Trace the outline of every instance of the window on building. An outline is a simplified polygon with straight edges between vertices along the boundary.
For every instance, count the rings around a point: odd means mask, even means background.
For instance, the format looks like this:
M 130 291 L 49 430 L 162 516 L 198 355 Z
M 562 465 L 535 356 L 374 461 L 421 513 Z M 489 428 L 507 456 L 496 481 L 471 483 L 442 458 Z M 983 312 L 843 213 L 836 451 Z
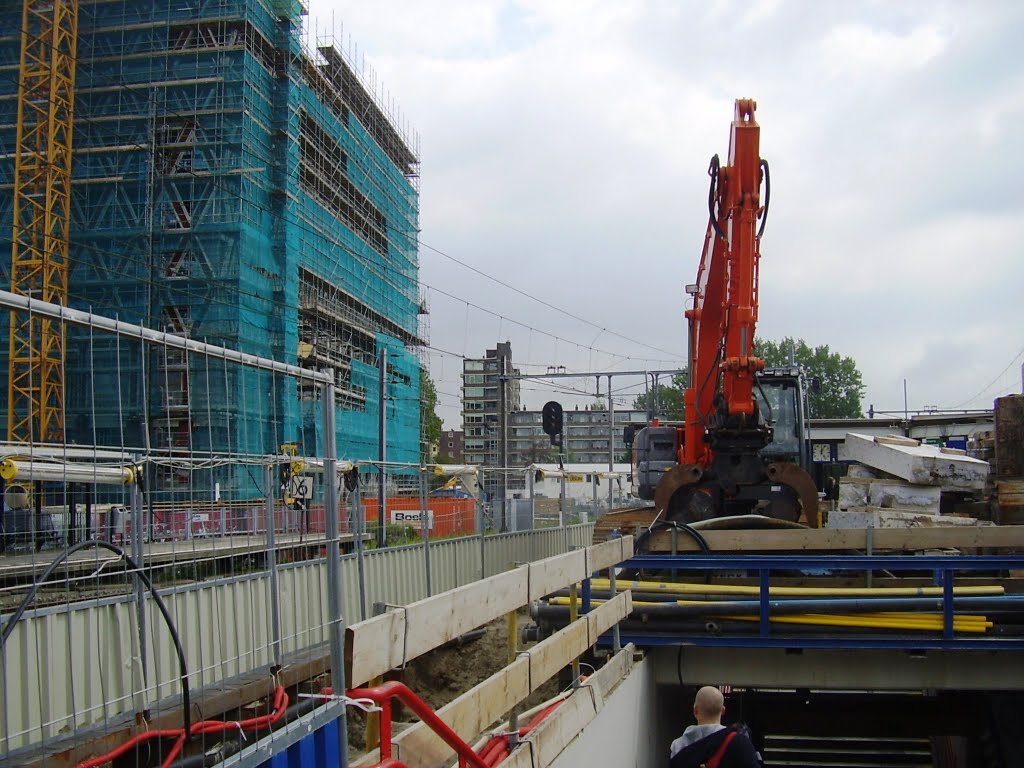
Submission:
M 179 335 L 188 335 L 190 331 L 192 322 L 191 307 L 187 305 L 169 305 L 164 307 L 162 314 L 162 320 L 163 330 L 168 333 Z
M 164 277 L 169 279 L 182 278 L 186 278 L 192 276 L 193 256 L 191 249 L 177 249 L 164 255 Z
M 178 118 L 168 117 L 159 123 L 156 130 L 154 153 L 157 173 L 165 175 L 187 174 L 193 171 L 197 123 L 195 117 L 184 117 Z

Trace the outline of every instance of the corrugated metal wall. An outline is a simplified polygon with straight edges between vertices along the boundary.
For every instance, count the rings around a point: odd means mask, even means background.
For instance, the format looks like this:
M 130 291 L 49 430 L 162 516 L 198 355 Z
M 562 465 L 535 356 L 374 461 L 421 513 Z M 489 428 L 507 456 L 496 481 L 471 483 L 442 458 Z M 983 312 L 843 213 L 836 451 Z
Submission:
M 27 611 L 0 656 L 0 678 L 5 694 L 0 700 L 0 738 L 5 752 L 148 706 L 158 713 L 157 701 L 179 693 L 177 659 L 171 637 L 153 601 L 147 597 L 147 636 L 146 660 L 149 689 L 143 686 L 135 598 L 129 595 Z M 270 573 L 262 572 L 161 590 L 185 648 L 192 689 L 208 685 L 270 664 L 273 660 Z M 515 563 L 539 560 L 591 543 L 592 523 L 568 527 L 430 542 L 431 592 L 436 594 L 503 571 Z M 327 642 L 326 562 L 318 560 L 279 566 L 278 574 L 282 651 L 286 654 Z M 427 597 L 426 558 L 423 544 L 365 552 L 365 609 L 371 612 L 373 603 L 406 604 Z M 348 624 L 360 620 L 359 558 L 353 554 L 342 558 L 343 611 Z M 50 685 L 49 680 L 68 680 L 68 685 Z

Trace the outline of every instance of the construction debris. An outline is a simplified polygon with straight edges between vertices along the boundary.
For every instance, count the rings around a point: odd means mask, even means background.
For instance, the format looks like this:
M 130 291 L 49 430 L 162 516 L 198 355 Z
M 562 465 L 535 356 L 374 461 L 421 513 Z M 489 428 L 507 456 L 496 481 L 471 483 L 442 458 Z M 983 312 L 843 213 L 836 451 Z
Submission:
M 986 462 L 969 457 L 962 451 L 927 445 L 901 436 L 874 438 L 849 432 L 839 454 L 842 459 L 860 462 L 850 465 L 848 475 L 840 480 L 838 502 L 839 509 L 829 515 L 827 527 L 835 529 L 934 527 L 941 526 L 973 526 L 988 523 L 969 516 L 941 515 L 943 494 L 951 495 L 955 501 L 961 501 L 966 494 L 979 494 L 984 491 L 990 468 Z

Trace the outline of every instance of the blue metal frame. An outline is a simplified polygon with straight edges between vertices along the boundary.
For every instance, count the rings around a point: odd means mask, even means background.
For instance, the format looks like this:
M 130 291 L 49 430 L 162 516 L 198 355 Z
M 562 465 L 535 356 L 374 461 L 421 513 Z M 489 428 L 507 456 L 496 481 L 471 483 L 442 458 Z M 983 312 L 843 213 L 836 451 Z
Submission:
M 621 564 L 627 568 L 681 569 L 711 571 L 722 570 L 756 572 L 758 577 L 760 610 L 758 636 L 662 635 L 622 633 L 622 641 L 644 646 L 677 646 L 823 648 L 869 649 L 901 648 L 920 649 L 1024 649 L 1024 638 L 989 637 L 985 638 L 968 638 L 956 635 L 953 628 L 954 608 L 953 591 L 956 571 L 992 571 L 1024 569 L 1024 556 L 958 555 L 937 556 L 821 555 L 660 555 L 639 555 Z M 931 571 L 934 584 L 942 587 L 943 629 L 941 637 L 901 634 L 887 636 L 841 635 L 841 629 L 823 627 L 822 636 L 785 635 L 772 631 L 770 619 L 770 575 L 776 570 L 797 571 L 877 571 Z M 604 646 L 610 643 L 609 635 L 600 638 Z

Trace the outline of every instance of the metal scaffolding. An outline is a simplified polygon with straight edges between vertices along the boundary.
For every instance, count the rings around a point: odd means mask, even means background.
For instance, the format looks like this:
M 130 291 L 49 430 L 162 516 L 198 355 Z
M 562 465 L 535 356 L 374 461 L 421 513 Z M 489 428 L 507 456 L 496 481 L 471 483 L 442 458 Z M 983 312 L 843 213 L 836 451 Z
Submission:
M 301 25 L 304 9 L 299 2 L 250 0 L 114 0 L 80 0 L 73 167 L 67 257 L 68 305 L 257 355 L 335 372 L 339 452 L 355 460 L 376 456 L 379 398 L 376 361 L 384 348 L 389 360 L 386 400 L 390 457 L 411 463 L 420 455 L 419 373 L 426 326 L 418 279 L 418 139 L 342 49 L 326 38 L 311 44 Z M 276 452 L 282 443 L 298 443 L 310 454 L 323 444 L 321 402 L 305 387 L 256 370 L 211 370 L 211 363 L 174 348 L 136 349 L 72 329 L 58 369 L 67 380 L 51 388 L 64 402 L 53 401 L 70 442 L 134 446 L 181 453 L 200 451 Z M 15 99 L 0 99 L 0 184 L 14 177 Z M 0 68 L 17 64 L 23 19 L 0 11 Z M 248 474 L 226 471 L 218 480 L 223 493 L 249 495 L 254 484 Z M 0 237 L 12 231 L 12 203 L 0 198 Z M 155 479 L 163 486 L 184 489 L 189 478 L 171 472 Z M 37 349 L 7 353 L 7 366 L 42 355 Z M 0 95 L 16 93 L 16 83 L 0 78 Z

